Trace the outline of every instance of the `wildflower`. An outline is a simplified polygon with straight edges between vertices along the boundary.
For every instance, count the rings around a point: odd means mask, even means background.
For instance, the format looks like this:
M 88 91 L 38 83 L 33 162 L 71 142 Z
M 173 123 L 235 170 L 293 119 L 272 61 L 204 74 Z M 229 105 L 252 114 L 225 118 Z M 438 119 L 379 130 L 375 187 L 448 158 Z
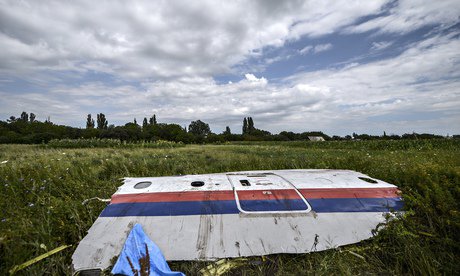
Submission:
M 0 221 L 2 222 L 6 222 L 7 220 L 8 219 L 4 218 Z
M 35 205 L 33 203 L 28 203 L 30 204 L 27 206 L 32 207 Z
M 1 164 L 5 164 L 9 161 L 7 160 L 5 160 L 1 162 Z

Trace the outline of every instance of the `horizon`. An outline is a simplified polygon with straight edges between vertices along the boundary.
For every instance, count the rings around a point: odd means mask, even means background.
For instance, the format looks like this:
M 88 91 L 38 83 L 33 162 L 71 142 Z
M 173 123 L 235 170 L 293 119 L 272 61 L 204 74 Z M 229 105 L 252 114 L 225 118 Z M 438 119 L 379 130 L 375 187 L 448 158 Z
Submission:
M 221 133 L 228 125 L 233 133 L 240 133 L 244 116 L 254 118 L 255 127 L 275 134 L 282 131 L 303 132 L 320 131 L 328 135 L 344 136 L 353 133 L 374 135 L 416 133 L 429 133 L 445 136 L 460 134 L 460 5 L 456 0 L 428 3 L 424 1 L 334 1 L 330 3 L 309 1 L 199 2 L 176 1 L 159 3 L 147 1 L 96 3 L 84 0 L 70 3 L 47 1 L 6 1 L 0 4 L 0 45 L 3 50 L 0 54 L 0 120 L 5 121 L 11 116 L 19 116 L 23 111 L 36 114 L 39 121 L 49 118 L 55 124 L 84 128 L 87 114 L 105 113 L 109 124 L 122 125 L 137 119 L 138 124 L 155 114 L 159 123 L 173 123 L 188 127 L 191 121 L 201 120 L 209 125 L 214 133 Z
M 350 132 L 350 134 L 339 135 L 327 133 L 323 131 L 319 130 L 307 130 L 295 132 L 296 131 L 290 131 L 282 130 L 278 132 L 270 132 L 270 135 L 279 135 L 283 132 L 291 132 L 296 134 L 311 133 L 321 133 L 332 138 L 334 136 L 338 136 L 343 138 L 347 136 L 351 136 L 351 139 L 356 139 L 352 136 L 356 134 L 359 136 L 362 135 L 368 135 L 376 137 L 381 137 L 388 136 L 386 137 L 397 136 L 410 135 L 414 134 L 418 135 L 422 135 L 426 134 L 431 135 L 436 135 L 448 138 L 451 137 L 460 136 L 459 134 L 455 133 L 448 133 L 445 135 L 433 133 L 423 132 L 419 132 L 393 133 L 387 133 L 384 130 L 381 134 L 361 133 Z M 60 126 L 75 128 L 83 130 L 88 128 L 88 126 L 72 126 L 60 124 L 56 124 L 49 118 L 45 119 L 47 120 L 41 121 L 35 118 L 33 122 L 38 122 L 43 123 L 49 122 L 52 124 Z M 129 124 L 134 124 L 134 120 L 124 123 L 118 125 L 112 124 L 107 120 L 109 130 L 112 127 L 124 127 Z M 157 124 L 174 124 L 179 126 L 185 129 L 187 133 L 191 124 L 184 125 L 180 125 L 174 122 L 161 122 L 161 121 Z M 152 118 L 143 117 L 139 122 L 136 117 L 136 124 L 142 129 L 144 128 L 143 123 L 144 118 L 148 121 Z M 224 133 L 225 129 L 221 131 L 213 131 L 212 127 L 205 122 L 202 122 L 209 126 L 211 130 L 211 133 L 219 135 Z M 244 134 L 243 131 L 235 131 L 230 129 L 231 134 L 242 135 Z M 15 121 L 22 121 L 21 117 L 11 116 L 9 117 L 15 117 Z M 244 124 L 243 121 L 246 117 L 244 117 L 241 123 L 241 126 L 239 130 L 242 130 Z M 96 123 L 92 113 L 86 115 L 91 115 L 91 118 L 95 124 Z M 100 129 L 95 126 L 89 128 L 98 129 L 102 131 L 107 129 Z M 4 122 L 9 123 L 8 120 L 4 121 L 0 120 L 0 122 Z M 256 129 L 265 131 L 266 130 L 255 127 Z M 31 115 L 26 112 L 27 118 Z M 32 121 L 26 120 L 27 124 L 28 123 L 32 122 Z M 95 113 L 96 117 L 100 114 L 96 114 Z M 251 117 L 247 117 L 249 118 L 254 119 Z M 149 125 L 152 123 L 148 123 Z

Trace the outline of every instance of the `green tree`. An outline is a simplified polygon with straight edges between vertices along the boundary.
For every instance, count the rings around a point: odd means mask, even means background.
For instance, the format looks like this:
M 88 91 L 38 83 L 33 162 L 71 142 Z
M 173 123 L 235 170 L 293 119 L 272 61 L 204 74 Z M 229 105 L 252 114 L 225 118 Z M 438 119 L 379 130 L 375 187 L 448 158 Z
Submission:
M 189 126 L 189 133 L 191 133 L 198 136 L 205 136 L 211 133 L 210 128 L 208 124 L 201 121 L 202 120 L 198 120 L 196 121 L 192 121 Z
M 146 117 L 144 117 L 143 122 L 142 128 L 145 129 L 146 129 L 147 125 L 148 127 L 148 122 Z
M 242 130 L 242 134 L 246 134 L 248 130 L 248 123 L 246 117 L 244 117 Z
M 181 126 L 177 124 L 168 124 L 160 123 L 154 126 L 153 126 L 155 133 L 154 132 L 155 136 L 156 137 L 163 140 L 178 141 L 182 141 L 186 142 L 190 139 L 189 138 L 187 134 Z M 190 140 L 193 138 L 194 137 L 191 137 Z M 194 135 L 189 134 L 192 136 Z
M 225 135 L 230 135 L 231 133 L 230 127 L 228 126 L 226 126 L 226 128 L 224 132 L 222 133 Z
M 102 113 L 98 114 L 97 115 L 97 129 L 107 129 L 108 123 L 108 122 L 104 114 Z
M 95 122 L 93 118 L 92 120 L 91 114 L 89 114 L 87 115 L 86 128 L 89 129 L 93 129 L 95 125 Z
M 24 122 L 28 122 L 29 120 L 29 116 L 27 112 L 23 111 L 20 116 L 20 121 Z
M 129 140 L 139 140 L 142 136 L 141 130 L 140 126 L 136 123 L 131 123 L 131 122 L 124 125 L 123 129 L 127 134 L 129 138 Z
M 254 131 L 255 130 L 254 123 L 252 117 L 248 117 L 247 122 L 247 132 L 250 133 Z
M 30 113 L 30 115 L 29 119 L 30 123 L 33 123 L 35 121 L 36 117 L 34 113 Z
M 157 124 L 156 115 L 154 114 L 149 120 L 149 124 L 152 125 L 156 125 Z

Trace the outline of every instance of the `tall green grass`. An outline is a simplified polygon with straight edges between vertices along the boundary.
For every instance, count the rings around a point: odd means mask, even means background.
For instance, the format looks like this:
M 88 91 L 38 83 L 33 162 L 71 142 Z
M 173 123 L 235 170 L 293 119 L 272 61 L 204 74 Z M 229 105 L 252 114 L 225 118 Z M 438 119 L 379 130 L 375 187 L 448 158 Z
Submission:
M 166 140 L 149 141 L 129 142 L 116 139 L 105 139 L 92 138 L 88 139 L 56 139 L 52 140 L 44 146 L 52 148 L 171 148 L 184 146 L 183 142 L 164 141 Z
M 275 141 L 259 141 L 251 142 L 245 141 L 233 142 L 233 144 L 244 145 L 263 145 L 280 146 L 300 148 L 323 149 L 342 149 L 365 150 L 423 150 L 446 149 L 452 149 L 454 150 L 458 148 L 460 143 L 460 139 L 446 139 L 423 139 L 417 140 L 413 139 L 395 140 L 357 140 L 318 142 L 306 141 L 283 141 L 279 142 Z
M 294 255 L 271 255 L 266 258 L 254 257 L 244 266 L 230 272 L 243 275 L 361 274 L 456 274 L 460 260 L 460 208 L 460 143 L 452 140 L 445 143 L 437 140 L 412 142 L 409 147 L 406 141 L 369 141 L 309 143 L 305 142 L 255 143 L 198 146 L 194 145 L 172 148 L 138 148 L 134 147 L 86 148 L 57 148 L 21 145 L 0 145 L 0 210 L 0 276 L 15 266 L 61 245 L 72 243 L 73 247 L 50 257 L 20 272 L 23 275 L 62 275 L 71 273 L 71 254 L 106 204 L 94 200 L 83 206 L 83 200 L 97 196 L 108 199 L 120 184 L 120 177 L 154 176 L 209 173 L 244 170 L 314 168 L 323 169 L 347 169 L 356 170 L 397 185 L 402 189 L 407 211 L 401 219 L 394 220 L 373 239 L 354 245 L 317 253 Z M 210 263 L 200 262 L 175 262 L 170 264 L 172 268 L 193 275 Z

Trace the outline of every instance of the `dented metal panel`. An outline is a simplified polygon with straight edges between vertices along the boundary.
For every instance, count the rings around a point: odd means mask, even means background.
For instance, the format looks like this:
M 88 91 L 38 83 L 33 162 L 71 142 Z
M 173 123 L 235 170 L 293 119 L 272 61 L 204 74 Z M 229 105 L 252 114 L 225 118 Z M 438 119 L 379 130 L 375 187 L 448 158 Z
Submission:
M 399 211 L 403 205 L 396 186 L 374 179 L 374 184 L 359 178 L 370 178 L 358 172 L 338 170 L 279 170 L 277 171 L 252 171 L 216 174 L 147 178 L 126 178 L 124 183 L 112 197 L 111 202 L 103 211 L 78 246 L 73 256 L 73 263 L 75 271 L 98 268 L 104 269 L 109 266 L 110 259 L 119 254 L 128 233 L 134 223 L 140 223 L 144 228 L 146 233 L 161 249 L 167 260 L 208 260 L 232 257 L 262 255 L 281 253 L 303 253 L 322 250 L 348 244 L 355 243 L 372 236 L 371 231 L 380 223 L 385 222 L 384 214 L 392 210 Z

